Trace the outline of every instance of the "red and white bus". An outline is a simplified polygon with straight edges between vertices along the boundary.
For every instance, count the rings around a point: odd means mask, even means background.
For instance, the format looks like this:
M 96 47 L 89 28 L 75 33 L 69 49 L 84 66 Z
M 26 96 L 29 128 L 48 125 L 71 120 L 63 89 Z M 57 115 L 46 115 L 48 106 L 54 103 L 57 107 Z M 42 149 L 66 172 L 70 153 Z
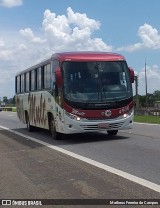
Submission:
M 28 131 L 32 131 L 36 127 L 38 127 L 50 130 L 54 139 L 60 139 L 63 135 L 70 134 L 94 132 L 105 132 L 111 135 L 116 135 L 119 130 L 133 128 L 133 116 L 134 112 L 133 107 L 133 99 L 132 84 L 134 81 L 134 70 L 128 67 L 125 58 L 121 55 L 113 53 L 101 52 L 64 52 L 62 53 L 55 53 L 48 59 L 17 74 L 15 79 L 16 97 L 17 113 L 20 120 L 27 124 Z

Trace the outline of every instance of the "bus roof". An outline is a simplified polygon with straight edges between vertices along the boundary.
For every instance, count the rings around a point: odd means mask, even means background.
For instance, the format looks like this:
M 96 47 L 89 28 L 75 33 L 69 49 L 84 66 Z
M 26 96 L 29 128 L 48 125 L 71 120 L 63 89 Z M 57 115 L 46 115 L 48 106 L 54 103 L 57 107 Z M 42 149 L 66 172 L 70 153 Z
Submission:
M 80 52 L 68 52 L 56 53 L 52 55 L 52 56 L 53 59 L 57 59 L 61 61 L 112 61 L 125 60 L 124 56 L 120 55 L 120 54 L 105 52 L 94 52 L 82 51 Z
M 39 63 L 28 68 L 17 73 L 16 76 L 17 76 L 35 68 L 41 67 L 40 66 L 48 63 L 52 60 L 57 59 L 61 62 L 66 61 L 78 61 L 76 62 L 83 61 L 114 61 L 125 60 L 124 56 L 121 55 L 116 53 L 104 52 L 85 51 L 82 51 L 78 52 L 62 52 L 53 54 L 49 59 L 42 61 Z

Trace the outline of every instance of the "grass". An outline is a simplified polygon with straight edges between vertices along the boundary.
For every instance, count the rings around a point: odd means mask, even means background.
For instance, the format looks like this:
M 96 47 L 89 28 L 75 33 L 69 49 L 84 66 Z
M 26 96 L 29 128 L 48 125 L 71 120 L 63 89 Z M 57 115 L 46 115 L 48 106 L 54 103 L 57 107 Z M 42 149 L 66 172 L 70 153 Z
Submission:
M 16 112 L 16 107 L 12 107 L 12 112 Z
M 160 116 L 146 116 L 148 115 L 144 116 L 135 115 L 134 118 L 134 122 L 147 123 L 156 124 L 160 124 Z

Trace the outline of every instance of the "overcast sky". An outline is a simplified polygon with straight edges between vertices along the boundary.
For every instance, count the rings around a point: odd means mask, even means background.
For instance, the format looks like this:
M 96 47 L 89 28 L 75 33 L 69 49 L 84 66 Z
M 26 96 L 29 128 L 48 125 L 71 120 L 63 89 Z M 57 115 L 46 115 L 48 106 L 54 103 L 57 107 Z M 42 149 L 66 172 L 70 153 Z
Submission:
M 115 52 L 124 55 L 127 61 L 128 65 L 134 69 L 139 78 L 139 94 L 145 95 L 144 67 L 146 58 L 148 92 L 152 93 L 156 90 L 160 90 L 160 4 L 160 0 L 136 0 L 132 1 L 126 0 L 118 1 L 120 0 L 0 0 L 0 87 L 0 97 L 7 96 L 8 98 L 13 97 L 15 93 L 14 88 L 14 81 L 16 73 L 51 56 L 54 52 L 68 51 L 89 50 Z

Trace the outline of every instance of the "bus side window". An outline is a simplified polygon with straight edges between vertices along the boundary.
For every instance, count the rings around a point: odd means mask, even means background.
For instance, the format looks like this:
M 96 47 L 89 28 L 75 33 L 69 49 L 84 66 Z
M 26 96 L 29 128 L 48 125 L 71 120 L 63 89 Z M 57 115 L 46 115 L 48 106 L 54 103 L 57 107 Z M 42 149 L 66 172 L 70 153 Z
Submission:
M 24 74 L 22 74 L 21 77 L 21 93 L 24 93 Z
M 33 70 L 31 72 L 31 91 L 35 91 L 36 89 L 36 72 L 37 71 Z
M 51 87 L 51 66 L 52 65 L 48 64 L 44 66 L 44 89 L 50 89 Z
M 53 60 L 52 65 L 52 73 L 53 75 L 56 70 L 58 66 L 59 68 L 59 61 L 57 60 Z
M 28 92 L 30 91 L 30 72 L 27 72 L 25 75 L 25 91 Z
M 16 79 L 16 93 L 20 93 L 20 76 L 17 76 Z
M 44 89 L 44 66 L 42 66 L 41 69 L 41 89 Z
M 55 100 L 57 96 L 58 98 L 58 89 L 55 78 L 55 72 L 57 68 L 59 65 L 59 61 L 57 60 L 53 60 L 52 63 L 51 78 L 52 82 L 51 80 L 51 84 L 52 94 L 55 98 Z
M 37 90 L 41 90 L 42 88 L 42 69 L 40 66 L 37 70 Z
M 53 59 L 52 64 L 51 76 L 52 82 L 51 87 L 52 89 L 56 87 L 54 86 L 55 84 L 55 72 L 57 68 L 59 65 L 59 61 L 58 60 L 54 60 Z

